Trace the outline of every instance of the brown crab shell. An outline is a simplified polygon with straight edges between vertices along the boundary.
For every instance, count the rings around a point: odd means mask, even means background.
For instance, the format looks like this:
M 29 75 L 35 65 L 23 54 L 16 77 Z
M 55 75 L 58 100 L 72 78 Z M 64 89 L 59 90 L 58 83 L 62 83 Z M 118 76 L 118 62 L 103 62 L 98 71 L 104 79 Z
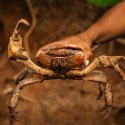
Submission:
M 36 58 L 41 67 L 52 69 L 74 69 L 74 68 L 82 66 L 84 62 L 84 54 L 82 50 L 78 49 L 69 48 L 65 48 L 49 49 L 49 48 L 44 50 L 41 48 L 40 50 L 39 48 L 38 54 L 37 52 Z

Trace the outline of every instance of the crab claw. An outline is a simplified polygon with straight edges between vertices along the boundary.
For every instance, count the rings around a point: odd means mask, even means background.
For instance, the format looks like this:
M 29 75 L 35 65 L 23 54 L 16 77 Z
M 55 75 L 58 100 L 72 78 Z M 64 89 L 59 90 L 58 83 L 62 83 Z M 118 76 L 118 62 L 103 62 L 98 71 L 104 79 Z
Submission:
M 24 19 L 21 19 L 17 24 L 11 37 L 10 38 L 9 44 L 8 47 L 8 58 L 12 60 L 15 60 L 17 62 L 22 63 L 27 67 L 30 69 L 31 69 L 36 73 L 42 75 L 47 75 L 51 77 L 51 76 L 55 75 L 53 71 L 51 70 L 44 69 L 38 66 L 34 63 L 32 61 L 28 55 L 27 51 L 23 48 L 22 44 L 23 44 L 22 38 L 19 33 L 19 31 L 21 24 L 27 25 L 28 27 L 29 23 Z M 25 76 L 25 75 L 21 77 L 21 79 L 19 77 L 19 81 L 20 80 L 24 78 Z
M 20 19 L 22 20 L 19 20 L 17 24 L 11 37 L 10 38 L 8 49 L 8 58 L 14 60 L 18 59 L 16 58 L 23 60 L 27 60 L 28 58 L 27 53 L 23 47 L 22 44 L 22 38 L 19 33 L 19 31 L 22 23 L 23 24 L 27 26 L 29 26 L 29 23 L 24 19 Z
M 14 30 L 12 37 L 14 40 L 18 38 L 20 36 L 19 33 L 20 28 L 23 23 L 24 25 L 29 26 L 30 25 L 28 21 L 24 19 L 20 19 L 17 24 Z

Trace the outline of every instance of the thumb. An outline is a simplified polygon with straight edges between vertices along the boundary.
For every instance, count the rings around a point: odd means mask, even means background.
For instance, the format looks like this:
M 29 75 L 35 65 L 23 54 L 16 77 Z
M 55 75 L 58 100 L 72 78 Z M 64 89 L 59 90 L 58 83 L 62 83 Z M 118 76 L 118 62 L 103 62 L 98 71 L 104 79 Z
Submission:
M 86 51 L 85 54 L 85 60 L 89 60 L 92 56 L 92 54 L 93 56 L 92 51 Z
M 93 54 L 91 48 L 82 48 L 83 51 L 85 55 L 85 61 L 90 59 L 91 58 Z

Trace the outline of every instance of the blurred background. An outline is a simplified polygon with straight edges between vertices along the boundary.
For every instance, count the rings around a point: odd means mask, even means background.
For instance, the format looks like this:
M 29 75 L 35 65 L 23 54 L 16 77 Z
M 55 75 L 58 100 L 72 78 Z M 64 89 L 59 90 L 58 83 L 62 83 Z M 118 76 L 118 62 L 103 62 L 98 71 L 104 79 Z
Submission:
M 31 24 L 33 21 L 32 16 L 34 13 L 36 20 L 36 24 L 32 33 L 29 39 L 29 46 L 32 60 L 36 61 L 35 60 L 35 55 L 38 49 L 42 46 L 46 44 L 60 39 L 65 37 L 79 33 L 83 31 L 93 23 L 110 8 L 115 4 L 121 1 L 115 0 L 0 0 L 0 125 L 8 125 L 8 109 L 7 105 L 11 94 L 10 92 L 15 85 L 12 78 L 25 67 L 13 61 L 9 61 L 7 57 L 7 48 L 10 36 L 11 36 L 15 26 L 19 19 L 24 18 L 28 20 Z M 45 81 L 42 83 L 29 86 L 23 89 L 21 98 L 17 107 L 17 111 L 19 112 L 18 116 L 21 120 L 16 125 L 125 125 L 125 83 L 119 75 L 112 69 L 105 69 L 106 74 L 110 79 L 112 83 L 113 89 L 113 103 L 114 107 L 112 112 L 109 116 L 105 121 L 103 119 L 104 113 L 98 112 L 99 108 L 104 104 L 104 99 L 97 101 L 96 98 L 99 92 L 98 89 L 98 84 L 96 83 L 81 81 L 73 80 L 55 80 Z M 107 44 L 103 45 L 94 52 L 93 58 L 97 57 L 101 55 L 125 55 L 125 41 L 122 37 L 120 39 L 106 43 Z M 23 31 L 22 36 L 24 36 L 28 29 L 27 27 L 23 27 Z M 32 7 L 32 12 L 31 9 L 31 5 Z

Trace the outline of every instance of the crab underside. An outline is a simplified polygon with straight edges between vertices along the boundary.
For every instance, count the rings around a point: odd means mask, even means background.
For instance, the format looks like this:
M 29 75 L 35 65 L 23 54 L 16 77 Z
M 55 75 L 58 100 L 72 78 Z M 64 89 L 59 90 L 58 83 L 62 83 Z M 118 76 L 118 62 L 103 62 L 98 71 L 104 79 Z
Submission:
M 70 79 L 74 80 L 76 79 L 81 80 L 98 82 L 99 88 L 99 94 L 97 98 L 99 100 L 104 93 L 105 103 L 105 104 L 100 111 L 106 111 L 106 114 L 104 118 L 106 118 L 110 112 L 112 108 L 112 88 L 110 82 L 110 81 L 103 72 L 99 70 L 95 70 L 96 68 L 103 67 L 110 67 L 114 68 L 116 72 L 118 72 L 122 77 L 124 81 L 125 79 L 125 75 L 122 69 L 119 67 L 118 62 L 120 60 L 125 60 L 125 57 L 123 56 L 106 56 L 104 55 L 97 58 L 83 70 L 79 70 L 71 69 L 65 72 L 56 72 L 52 70 L 48 69 L 45 69 L 39 66 L 32 62 L 22 45 L 22 39 L 19 33 L 20 25 L 22 24 L 29 25 L 29 24 L 26 20 L 22 19 L 17 23 L 15 30 L 10 38 L 10 40 L 8 50 L 8 58 L 16 61 L 16 62 L 24 64 L 27 67 L 21 71 L 17 76 L 15 79 L 16 83 L 16 86 L 14 90 L 13 91 L 11 99 L 10 99 L 8 107 L 9 107 L 10 119 L 10 124 L 14 124 L 14 122 L 16 119 L 16 114 L 17 114 L 15 110 L 16 107 L 20 96 L 21 90 L 22 89 L 27 86 L 32 84 L 39 83 L 43 82 L 44 80 L 55 79 Z M 25 79 L 28 74 L 36 74 L 34 78 Z

